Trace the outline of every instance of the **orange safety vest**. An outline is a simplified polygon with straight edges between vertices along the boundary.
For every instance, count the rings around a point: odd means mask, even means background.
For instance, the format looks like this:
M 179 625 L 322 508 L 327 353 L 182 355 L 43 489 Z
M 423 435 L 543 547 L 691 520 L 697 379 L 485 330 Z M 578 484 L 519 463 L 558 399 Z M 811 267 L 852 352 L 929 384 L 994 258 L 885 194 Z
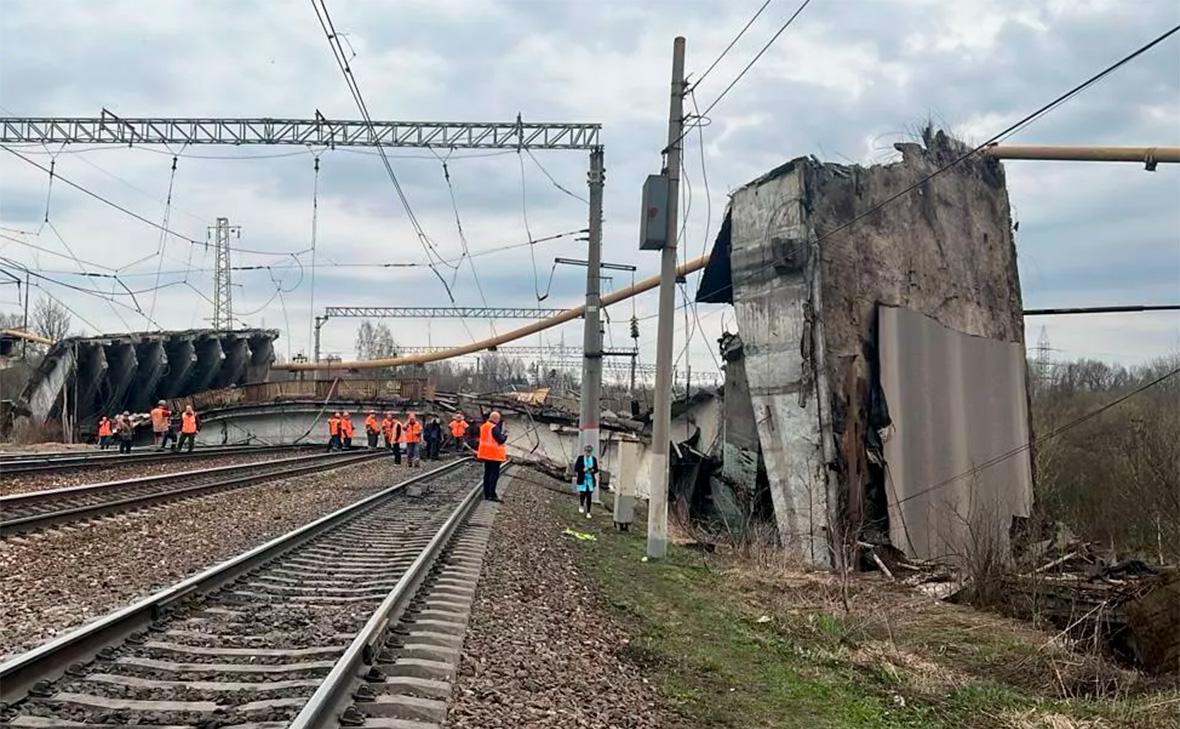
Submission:
M 340 435 L 340 423 L 341 421 L 334 416 L 330 416 L 327 421 L 329 436 L 336 436 Z
M 341 434 L 342 436 L 351 438 L 354 433 L 354 427 L 350 418 L 343 418 L 340 423 Z
M 416 419 L 412 421 L 407 420 L 403 428 L 403 434 L 404 442 L 409 443 L 418 443 L 421 438 L 422 427 L 421 422 Z
M 150 411 L 151 418 L 154 432 L 164 432 L 168 430 L 170 411 L 164 407 L 158 406 Z
M 497 462 L 507 462 L 506 445 L 497 443 L 492 433 L 495 426 L 491 421 L 487 421 L 480 426 L 480 437 L 476 456 L 478 460 Z
M 465 434 L 467 427 L 467 423 L 461 419 L 457 421 L 451 421 L 450 428 L 451 433 L 454 438 L 461 438 Z
M 381 425 L 382 431 L 386 440 L 392 440 L 394 428 L 392 419 L 387 417 L 383 419 Z
M 113 430 L 109 419 L 104 417 L 99 422 L 97 434 L 100 437 L 108 437 L 113 435 Z
M 378 422 L 373 415 L 368 415 L 365 420 L 364 423 L 367 433 L 375 434 L 379 432 L 379 427 Z
M 184 434 L 195 434 L 198 432 L 197 421 L 197 417 L 195 413 L 189 413 L 187 412 L 182 414 L 182 425 L 181 432 Z

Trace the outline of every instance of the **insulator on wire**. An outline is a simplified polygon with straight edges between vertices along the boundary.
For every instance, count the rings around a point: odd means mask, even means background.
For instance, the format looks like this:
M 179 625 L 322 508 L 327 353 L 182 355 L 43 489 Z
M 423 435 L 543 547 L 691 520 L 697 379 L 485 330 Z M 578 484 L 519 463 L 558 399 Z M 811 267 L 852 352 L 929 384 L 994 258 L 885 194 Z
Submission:
M 639 337 L 638 319 L 633 316 L 630 323 L 630 335 L 632 339 L 638 339 Z

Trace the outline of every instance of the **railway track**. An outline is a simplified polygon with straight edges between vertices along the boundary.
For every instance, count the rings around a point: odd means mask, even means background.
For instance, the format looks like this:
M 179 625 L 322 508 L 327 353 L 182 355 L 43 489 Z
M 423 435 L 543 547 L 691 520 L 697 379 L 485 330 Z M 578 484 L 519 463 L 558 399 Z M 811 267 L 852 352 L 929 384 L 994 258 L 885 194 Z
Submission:
M 353 702 L 373 695 L 377 726 L 425 726 L 411 723 L 446 711 L 437 694 L 441 682 L 424 676 L 457 657 L 466 618 L 459 603 L 472 594 L 487 533 L 486 520 L 471 533 L 459 533 L 469 515 L 479 507 L 478 469 L 467 458 L 414 477 L 300 528 L 0 665 L 1 722 L 12 727 L 109 726 L 139 724 L 175 726 L 338 726 L 359 716 Z M 380 667 L 393 658 L 401 658 L 402 669 L 394 673 Z M 417 624 L 417 637 L 407 644 L 406 624 Z M 358 685 L 376 684 L 376 691 Z
M 198 447 L 190 454 L 180 454 L 169 451 L 160 452 L 149 446 L 142 446 L 140 451 L 127 454 L 105 451 L 97 451 L 86 453 L 67 452 L 36 454 L 11 454 L 0 457 L 0 476 L 64 471 L 129 464 L 143 464 L 177 460 L 182 458 L 213 457 L 231 455 L 246 455 L 258 453 L 290 451 L 308 446 L 275 445 L 271 446 L 216 446 Z
M 384 456 L 384 451 L 362 451 L 355 454 L 332 454 L 322 453 L 266 461 L 177 472 L 138 478 L 16 494 L 0 497 L 0 537 L 6 537 L 47 527 L 144 507 L 162 502 L 250 485 L 262 481 L 288 477 L 361 462 Z

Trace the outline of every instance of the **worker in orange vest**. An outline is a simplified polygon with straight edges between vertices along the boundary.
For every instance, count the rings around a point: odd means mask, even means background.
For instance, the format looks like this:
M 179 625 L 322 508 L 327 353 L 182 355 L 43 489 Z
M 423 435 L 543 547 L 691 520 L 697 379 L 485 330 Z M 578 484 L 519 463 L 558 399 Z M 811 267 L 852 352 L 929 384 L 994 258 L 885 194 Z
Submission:
M 386 450 L 391 450 L 393 441 L 393 422 L 392 414 L 386 411 L 381 422 L 381 430 L 384 441 L 384 446 Z
M 199 430 L 199 424 L 198 417 L 190 404 L 181 415 L 181 432 L 180 437 L 177 443 L 177 451 L 182 450 L 187 442 L 188 448 L 188 452 L 192 453 L 195 443 L 195 437 Z
M 102 416 L 99 421 L 97 429 L 98 442 L 101 450 L 105 450 L 109 448 L 114 431 L 110 420 L 107 416 Z
M 403 434 L 406 447 L 407 465 L 410 467 L 420 467 L 419 454 L 418 452 L 422 434 L 422 423 L 418 421 L 414 412 L 409 412 L 405 423 L 403 427 Z
M 462 452 L 464 445 L 463 440 L 468 427 L 468 424 L 461 413 L 454 413 L 449 425 L 451 439 L 448 445 L 454 449 L 457 453 Z
M 484 462 L 483 493 L 484 500 L 495 501 L 500 501 L 496 492 L 496 488 L 502 464 L 507 460 L 506 447 L 507 438 L 501 420 L 501 414 L 494 410 L 480 427 L 479 443 L 476 455 L 477 459 Z
M 369 410 L 364 421 L 364 425 L 367 439 L 367 444 L 369 449 L 376 449 L 380 432 L 380 426 L 374 411 Z
M 329 436 L 328 451 L 331 452 L 335 450 L 339 450 L 341 446 L 340 433 L 341 414 L 335 411 L 327 420 L 327 424 Z
M 354 426 L 351 420 L 350 413 L 344 410 L 340 426 L 340 433 L 343 447 L 346 451 L 352 448 L 352 438 L 354 434 Z
M 164 450 L 169 441 L 168 437 L 171 412 L 166 405 L 166 401 L 160 400 L 155 408 L 150 411 L 153 434 L 153 442 L 158 450 Z
M 405 429 L 403 423 L 393 417 L 391 433 L 392 447 L 395 465 L 400 465 L 405 442 Z

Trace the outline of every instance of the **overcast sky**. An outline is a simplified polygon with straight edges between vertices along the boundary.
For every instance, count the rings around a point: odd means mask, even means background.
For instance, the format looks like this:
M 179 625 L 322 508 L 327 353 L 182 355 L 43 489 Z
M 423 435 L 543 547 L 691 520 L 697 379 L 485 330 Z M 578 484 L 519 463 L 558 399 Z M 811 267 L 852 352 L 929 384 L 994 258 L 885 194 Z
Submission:
M 685 247 L 696 256 L 715 233 L 730 190 L 795 156 L 868 164 L 897 159 L 892 147 L 929 121 L 979 142 L 1180 21 L 1176 1 L 816 0 L 714 110 L 701 138 L 689 136 L 687 177 L 692 197 Z M 329 1 L 333 19 L 355 54 L 352 64 L 375 119 L 599 121 L 606 149 L 605 260 L 636 264 L 644 277 L 658 269 L 658 254 L 637 251 L 638 190 L 646 174 L 658 171 L 666 126 L 672 38 L 687 37 L 689 72 L 699 76 L 761 4 L 758 0 L 695 2 L 408 0 L 381 2 Z M 270 271 L 235 272 L 234 308 L 245 323 L 280 328 L 282 355 L 308 351 L 311 257 L 285 255 L 311 246 L 314 156 L 320 156 L 316 305 L 450 305 L 442 286 L 429 270 L 332 267 L 330 263 L 420 262 L 425 259 L 378 158 L 367 152 L 279 147 L 100 148 L 74 146 L 55 156 L 56 172 L 150 219 L 163 222 L 173 154 L 179 154 L 168 225 L 198 241 L 218 215 L 243 227 L 238 246 L 274 254 L 238 253 L 234 265 L 274 265 Z M 0 0 L 0 114 L 25 116 L 98 115 L 104 107 L 121 116 L 242 116 L 354 118 L 358 115 L 309 2 L 77 2 Z M 1177 302 L 1180 298 L 1180 168 L 1163 166 L 1153 174 L 1134 164 L 1008 162 L 1024 303 L 1030 307 Z M 144 312 L 166 329 L 202 326 L 210 316 L 212 256 L 82 195 L 5 152 L 0 156 L 0 254 L 65 284 L 111 292 L 113 281 L 77 275 L 117 268 Z M 448 161 L 455 209 L 438 159 L 427 150 L 390 153 L 417 216 L 445 258 L 459 255 L 455 207 L 473 253 L 586 227 L 586 205 L 555 187 L 527 155 L 454 152 Z M 1162 145 L 1180 144 L 1180 37 L 1174 37 L 1013 138 L 1016 143 Z M 1059 358 L 1090 356 L 1136 364 L 1180 349 L 1180 315 L 1164 313 L 1028 319 L 1027 340 L 1035 345 L 1043 325 Z M 583 257 L 584 244 L 568 238 L 473 258 L 489 305 L 531 306 L 550 288 L 542 306 L 576 306 L 584 290 L 584 268 L 552 267 L 553 256 Z M 798 6 L 794 0 L 775 0 L 696 92 L 703 110 Z M 141 313 L 45 280 L 44 288 L 72 308 L 80 332 L 154 328 Z M 392 320 L 400 344 L 459 344 L 489 334 L 489 322 Z M 703 305 L 690 356 L 695 371 L 712 370 L 716 336 L 734 321 L 730 307 Z M 559 184 L 579 196 L 586 195 L 586 152 L 543 151 L 535 156 Z M 324 350 L 351 357 L 356 320 L 338 320 L 325 327 Z M 482 303 L 466 264 L 454 274 L 457 304 Z M 616 348 L 627 346 L 628 303 L 614 310 L 611 337 Z M 546 333 L 543 341 L 581 344 L 580 322 Z M 653 360 L 655 320 L 640 323 L 645 360 Z M 0 311 L 18 310 L 16 286 L 0 286 Z M 24 147 L 21 152 L 47 166 L 56 148 Z M 654 293 L 636 301 L 639 316 L 655 313 Z M 614 287 L 630 284 L 630 274 L 615 272 Z M 116 286 L 114 300 L 132 303 Z

